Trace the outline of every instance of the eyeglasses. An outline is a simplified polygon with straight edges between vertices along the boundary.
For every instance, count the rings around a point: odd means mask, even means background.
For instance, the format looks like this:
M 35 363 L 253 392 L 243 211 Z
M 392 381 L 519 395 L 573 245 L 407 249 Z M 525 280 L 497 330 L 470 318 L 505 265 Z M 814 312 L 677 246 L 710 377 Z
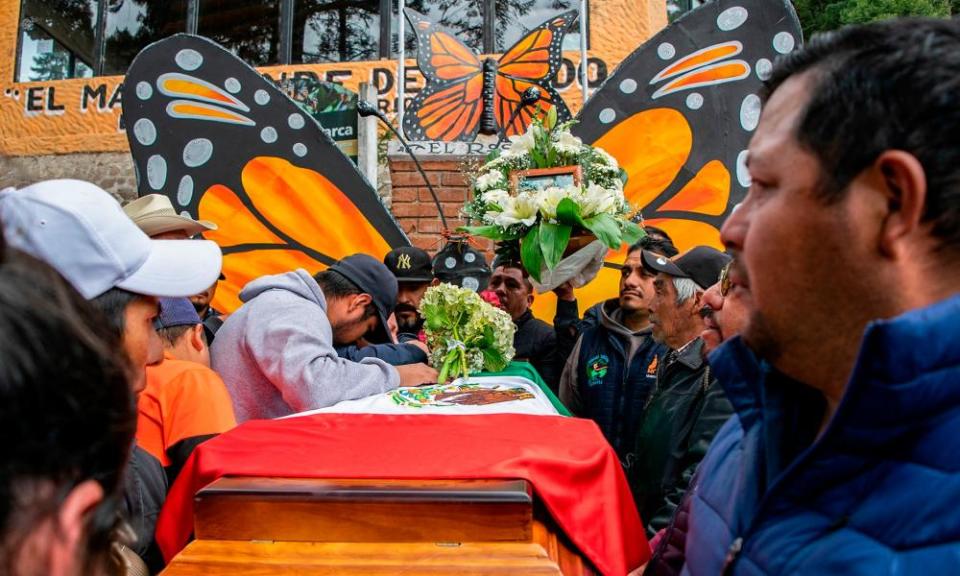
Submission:
M 719 278 L 720 290 L 721 296 L 726 297 L 729 292 L 731 288 L 731 282 L 729 273 L 732 263 L 732 261 L 721 270 Z

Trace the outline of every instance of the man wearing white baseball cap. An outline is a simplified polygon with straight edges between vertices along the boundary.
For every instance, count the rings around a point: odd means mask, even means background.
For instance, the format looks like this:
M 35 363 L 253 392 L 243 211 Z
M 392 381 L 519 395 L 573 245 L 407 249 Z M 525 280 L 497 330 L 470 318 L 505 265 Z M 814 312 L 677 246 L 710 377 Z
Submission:
M 152 323 L 158 314 L 158 297 L 186 297 L 207 289 L 220 275 L 223 254 L 214 242 L 202 240 L 152 240 L 130 220 L 113 197 L 92 183 L 68 179 L 45 181 L 20 189 L 0 190 L 0 221 L 8 244 L 50 264 L 87 299 L 101 310 L 121 338 L 132 371 L 130 380 L 136 394 L 144 388 L 146 366 L 162 361 L 162 345 Z M 153 542 L 154 525 L 166 492 L 166 477 L 158 461 L 136 445 L 125 479 L 128 518 L 138 536 L 135 549 L 154 571 L 162 562 Z

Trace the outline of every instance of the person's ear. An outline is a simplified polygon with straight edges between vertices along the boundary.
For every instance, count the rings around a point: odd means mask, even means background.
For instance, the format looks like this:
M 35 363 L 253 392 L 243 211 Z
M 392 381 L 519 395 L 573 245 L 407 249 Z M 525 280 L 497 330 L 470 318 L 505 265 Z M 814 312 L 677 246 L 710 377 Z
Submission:
M 435 277 L 430 283 L 430 287 L 437 286 L 441 283 L 440 279 Z
M 192 326 L 190 333 L 190 346 L 197 352 L 201 352 L 206 346 L 203 323 Z
M 699 312 L 703 305 L 704 301 L 704 291 L 700 290 L 695 290 L 693 298 L 690 299 L 692 304 L 689 312 L 691 316 L 700 317 Z
M 365 311 L 368 305 L 372 303 L 372 298 L 369 294 L 364 293 L 360 294 L 355 294 L 350 300 L 348 307 L 348 312 L 352 313 L 358 310 Z
M 56 526 L 50 546 L 50 574 L 67 574 L 76 573 L 76 564 L 82 560 L 81 548 L 85 545 L 85 531 L 88 519 L 95 508 L 105 498 L 102 486 L 95 480 L 86 480 L 73 488 L 60 506 L 56 514 Z
M 925 171 L 917 158 L 910 153 L 898 150 L 888 150 L 881 154 L 874 164 L 874 169 L 880 174 L 881 188 L 885 195 L 884 219 L 880 230 L 879 245 L 882 252 L 888 256 L 904 256 L 913 249 L 906 240 L 921 227 L 927 193 L 927 181 Z

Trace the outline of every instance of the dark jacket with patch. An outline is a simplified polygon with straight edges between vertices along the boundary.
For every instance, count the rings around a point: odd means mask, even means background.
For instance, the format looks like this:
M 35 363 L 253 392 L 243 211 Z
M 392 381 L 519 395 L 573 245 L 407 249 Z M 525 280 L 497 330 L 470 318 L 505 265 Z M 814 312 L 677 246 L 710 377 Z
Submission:
M 531 363 L 552 391 L 557 392 L 560 369 L 562 360 L 558 360 L 556 354 L 556 335 L 553 328 L 548 324 L 534 317 L 528 309 L 524 314 L 514 321 L 517 327 L 514 338 L 515 359 L 527 361 Z
M 617 298 L 604 303 L 599 324 L 585 328 L 568 360 L 561 378 L 560 396 L 565 405 L 576 415 L 594 420 L 617 453 L 624 467 L 629 469 L 633 461 L 634 443 L 639 418 L 654 386 L 658 361 L 668 352 L 668 348 L 653 341 L 649 328 L 633 332 L 621 323 L 622 314 Z
M 733 408 L 702 357 L 703 341 L 698 337 L 677 352 L 671 351 L 658 366 L 656 387 L 639 421 L 635 441 L 636 460 L 630 470 L 629 478 L 639 512 L 651 535 L 668 525 L 688 486 L 699 463 L 706 453 L 711 442 L 723 424 L 733 413 Z

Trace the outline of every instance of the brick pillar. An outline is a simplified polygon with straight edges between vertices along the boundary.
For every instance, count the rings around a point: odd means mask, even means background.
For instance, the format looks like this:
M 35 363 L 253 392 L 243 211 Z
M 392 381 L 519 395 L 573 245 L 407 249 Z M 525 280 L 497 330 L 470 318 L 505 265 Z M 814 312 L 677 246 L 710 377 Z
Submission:
M 433 256 L 443 245 L 442 226 L 436 205 L 413 161 L 405 154 L 390 154 L 388 158 L 391 178 L 391 210 L 394 216 L 413 244 L 427 251 Z M 458 156 L 430 156 L 421 160 L 421 164 L 440 201 L 449 228 L 453 230 L 465 224 L 459 210 L 471 196 L 463 166 L 473 158 Z M 492 256 L 492 242 L 479 237 L 474 245 L 485 252 L 489 262 Z

